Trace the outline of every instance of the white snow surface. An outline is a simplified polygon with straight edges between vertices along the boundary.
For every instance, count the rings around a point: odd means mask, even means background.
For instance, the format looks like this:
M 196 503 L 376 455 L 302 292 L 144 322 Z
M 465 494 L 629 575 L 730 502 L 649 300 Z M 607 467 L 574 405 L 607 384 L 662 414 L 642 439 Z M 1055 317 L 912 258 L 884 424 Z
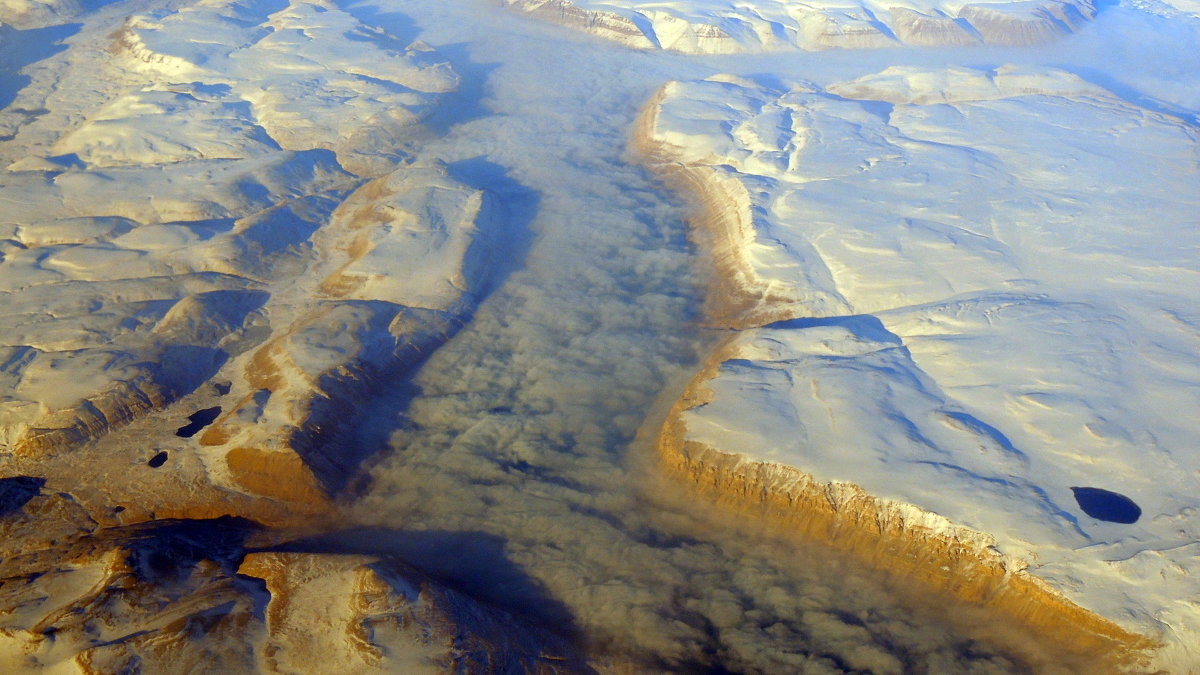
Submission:
M 276 143 L 287 149 L 325 148 L 338 152 L 340 162 L 353 169 L 366 162 L 366 170 L 380 171 L 389 164 L 375 157 L 377 147 L 394 145 L 394 137 L 426 116 L 439 95 L 454 90 L 459 83 L 451 68 L 418 43 L 400 51 L 387 47 L 390 37 L 362 24 L 348 14 L 319 2 L 298 2 L 270 7 L 265 3 L 232 3 L 225 0 L 206 0 L 163 17 L 146 15 L 132 16 L 117 38 L 117 47 L 127 58 L 126 66 L 172 83 L 201 82 L 245 106 Z M 238 134 L 235 129 L 222 129 L 221 139 Z M 113 105 L 137 106 L 136 100 Z M 231 110 L 221 117 L 234 117 Z
M 709 386 L 715 400 L 684 414 L 689 439 L 755 459 L 796 467 L 824 481 L 855 483 L 876 496 L 929 511 L 993 537 L 1000 552 L 1028 561 L 1030 570 L 1072 600 L 1143 634 L 1161 637 L 1173 646 L 1163 657 L 1176 666 L 1200 662 L 1194 646 L 1200 638 L 1200 454 L 1195 412 L 1200 406 L 1200 147 L 1195 126 L 1178 118 L 1138 107 L 1060 70 L 1013 66 L 990 70 L 895 67 L 821 90 L 812 86 L 778 89 L 733 76 L 667 84 L 659 96 L 651 133 L 675 161 L 744 186 L 747 231 L 741 252 L 755 284 L 795 300 L 782 304 L 795 319 L 742 331 Z M 1102 522 L 1081 512 L 1070 487 L 1099 487 L 1127 495 L 1144 511 L 1135 525 Z
M 1044 43 L 1074 31 L 1096 14 L 1092 0 L 1016 0 L 972 3 L 959 0 L 817 0 L 801 3 L 784 0 L 754 0 L 746 3 L 727 0 L 501 0 L 505 5 L 637 48 L 719 54 L 792 49 L 875 48 L 905 44 L 922 46 L 1025 45 Z

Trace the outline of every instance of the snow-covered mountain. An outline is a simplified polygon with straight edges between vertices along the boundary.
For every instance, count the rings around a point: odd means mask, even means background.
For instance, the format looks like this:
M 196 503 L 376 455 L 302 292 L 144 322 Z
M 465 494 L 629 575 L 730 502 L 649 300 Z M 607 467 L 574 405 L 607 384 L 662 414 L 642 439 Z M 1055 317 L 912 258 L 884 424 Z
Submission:
M 637 49 L 660 49 L 699 54 L 722 54 L 793 49 L 874 48 L 900 46 L 1032 45 L 1047 42 L 1077 29 L 1096 14 L 1091 0 L 1023 0 L 985 3 L 920 1 L 893 2 L 829 0 L 801 3 L 778 0 L 759 0 L 748 3 L 733 3 L 723 0 L 501 0 L 515 10 L 581 30 Z

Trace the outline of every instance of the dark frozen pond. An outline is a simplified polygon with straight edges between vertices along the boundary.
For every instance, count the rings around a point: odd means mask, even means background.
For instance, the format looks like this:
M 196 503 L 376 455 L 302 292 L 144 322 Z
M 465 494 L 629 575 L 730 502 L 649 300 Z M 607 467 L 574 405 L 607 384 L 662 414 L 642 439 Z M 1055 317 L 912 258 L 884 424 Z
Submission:
M 18 510 L 40 492 L 46 481 L 41 478 L 26 476 L 19 476 L 0 479 L 0 517 Z
M 1142 512 L 1139 506 L 1129 498 L 1121 494 L 1103 489 L 1091 487 L 1072 487 L 1075 498 L 1080 508 L 1088 515 L 1098 520 L 1126 524 L 1136 523 Z
M 222 409 L 219 405 L 211 408 L 203 409 L 189 416 L 189 424 L 179 428 L 176 432 L 176 436 L 184 438 L 190 438 L 197 434 L 200 430 L 214 422 L 220 414 Z

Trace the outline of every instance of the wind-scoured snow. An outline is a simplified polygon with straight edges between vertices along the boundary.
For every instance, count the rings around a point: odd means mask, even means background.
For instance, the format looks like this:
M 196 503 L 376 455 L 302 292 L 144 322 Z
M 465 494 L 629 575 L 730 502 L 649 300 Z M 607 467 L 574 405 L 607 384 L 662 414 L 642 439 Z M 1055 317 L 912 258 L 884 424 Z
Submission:
M 873 48 L 907 45 L 927 46 L 1028 45 L 1043 43 L 1073 32 L 1096 14 L 1091 0 L 1022 0 L 1002 2 L 971 3 L 958 0 L 824 0 L 802 3 L 774 0 L 734 3 L 725 0 L 502 0 L 508 7 L 641 49 L 664 49 L 690 53 L 721 54 L 792 49 Z
M 731 77 L 667 84 L 650 112 L 650 132 L 663 161 L 680 163 L 707 185 L 737 184 L 737 225 L 733 283 L 750 293 L 772 293 L 771 323 L 753 322 L 732 341 L 709 387 L 713 400 L 683 414 L 689 440 L 761 461 L 796 467 L 822 481 L 854 483 L 878 497 L 917 507 L 974 530 L 1081 606 L 1172 645 L 1176 665 L 1193 662 L 1200 610 L 1196 603 L 1200 458 L 1193 412 L 1200 403 L 1200 268 L 1195 214 L 1200 210 L 1200 143 L 1190 121 L 1138 107 L 1070 74 L 1046 68 L 1004 67 L 995 70 L 896 68 L 825 87 L 774 88 Z M 1135 524 L 1105 522 L 1085 515 L 1071 493 L 1079 485 L 1110 490 L 1132 499 L 1144 513 Z

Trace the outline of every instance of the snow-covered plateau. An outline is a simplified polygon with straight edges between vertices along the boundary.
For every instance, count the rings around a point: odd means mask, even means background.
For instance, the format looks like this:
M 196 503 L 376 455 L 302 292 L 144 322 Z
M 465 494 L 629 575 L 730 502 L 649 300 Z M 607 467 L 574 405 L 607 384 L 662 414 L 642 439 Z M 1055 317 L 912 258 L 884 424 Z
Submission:
M 829 522 L 803 524 L 822 508 L 787 516 L 833 540 L 852 541 L 863 527 L 880 541 L 853 545 L 893 566 L 890 537 L 949 541 L 945 585 L 963 584 L 952 567 L 978 558 L 1000 578 L 987 601 L 1004 605 L 1014 577 L 1030 577 L 1131 633 L 1165 645 L 1159 663 L 1175 669 L 1200 659 L 1197 567 L 1200 472 L 1194 411 L 1200 403 L 1200 229 L 1200 152 L 1196 128 L 1186 120 L 1135 106 L 1062 70 L 1008 66 L 993 70 L 899 67 L 822 88 L 801 84 L 778 88 L 731 76 L 666 84 L 647 107 L 639 141 L 649 163 L 703 206 L 696 222 L 716 264 L 713 320 L 736 329 L 691 387 L 662 434 L 664 460 L 700 480 L 730 482 L 729 472 L 755 477 L 742 489 L 757 500 L 773 490 L 798 503 L 829 501 Z M 1100 518 L 1075 488 L 1097 488 L 1132 499 L 1141 518 Z M 1024 607 L 1011 610 L 1068 640 L 1086 637 L 1087 623 Z M 1144 645 L 1137 638 L 1101 627 L 1102 640 Z
M 507 7 L 640 49 L 661 49 L 700 54 L 724 54 L 792 49 L 873 48 L 900 46 L 1032 45 L 1047 42 L 1077 29 L 1096 14 L 1091 0 L 1023 0 L 973 3 L 960 1 L 918 0 L 820 0 L 800 3 L 787 0 L 761 0 L 751 3 L 731 3 L 726 0 L 501 0 Z

